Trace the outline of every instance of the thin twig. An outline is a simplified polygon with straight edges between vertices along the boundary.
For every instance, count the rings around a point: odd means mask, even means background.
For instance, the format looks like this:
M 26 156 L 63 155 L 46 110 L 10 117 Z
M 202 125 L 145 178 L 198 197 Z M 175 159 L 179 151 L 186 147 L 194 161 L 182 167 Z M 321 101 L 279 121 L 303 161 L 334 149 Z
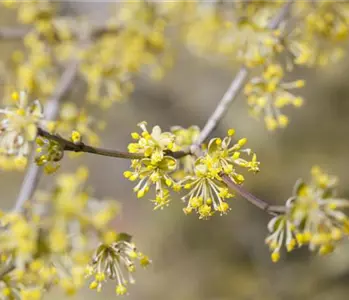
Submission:
M 221 177 L 224 182 L 228 187 L 236 192 L 240 195 L 245 199 L 260 209 L 272 215 L 276 215 L 285 212 L 285 207 L 283 206 L 272 206 L 267 202 L 259 198 L 247 191 L 241 186 L 235 183 L 230 179 L 228 175 L 224 174 L 221 174 Z
M 123 152 L 124 151 L 106 149 L 90 146 L 85 144 L 81 142 L 76 144 L 69 140 L 65 139 L 58 135 L 52 134 L 38 127 L 38 135 L 57 142 L 59 143 L 63 150 L 66 151 L 82 152 L 91 153 L 99 155 L 118 158 L 131 159 L 139 159 L 144 158 L 144 155 L 135 153 Z
M 225 115 L 229 107 L 239 94 L 247 79 L 249 74 L 247 67 L 243 66 L 238 72 L 228 89 L 225 93 L 212 114 L 207 121 L 199 136 L 192 147 L 192 152 L 194 152 L 209 136 L 217 126 L 222 119 Z M 276 17 L 272 19 L 268 27 L 270 29 L 276 29 L 280 24 L 286 17 L 290 9 L 291 5 L 293 1 L 288 1 L 282 8 Z
M 0 27 L 0 39 L 5 39 L 9 40 L 10 39 L 21 39 L 30 31 L 28 28 L 16 27 Z
M 117 158 L 130 159 L 140 159 L 145 158 L 143 154 L 132 153 L 116 150 L 105 149 L 91 146 L 85 144 L 81 142 L 76 144 L 56 134 L 52 134 L 41 128 L 38 128 L 38 135 L 57 142 L 61 146 L 64 151 L 69 151 L 90 153 L 98 155 Z M 235 191 L 247 200 L 262 210 L 274 215 L 285 212 L 285 207 L 281 206 L 273 206 L 261 199 L 260 199 L 244 189 L 243 187 L 235 183 L 230 179 L 228 175 L 221 173 L 220 176 L 227 186 L 231 189 Z M 175 158 L 180 158 L 190 154 L 185 151 L 179 151 L 177 152 L 167 152 L 166 154 Z
M 9 273 L 15 269 L 15 265 L 13 263 L 9 263 L 11 264 L 8 264 L 1 269 L 0 272 L 0 279 L 1 279 Z
M 117 150 L 100 148 L 88 145 L 82 142 L 78 143 L 73 143 L 73 142 L 62 137 L 56 134 L 52 134 L 42 128 L 38 128 L 38 135 L 57 142 L 61 146 L 64 151 L 69 151 L 90 153 L 98 155 L 112 157 L 116 158 L 131 159 L 141 159 L 145 157 L 143 154 L 133 153 Z M 178 151 L 174 152 L 170 151 L 165 151 L 166 155 L 176 158 L 180 158 L 190 154 L 189 152 L 183 151 Z
M 216 127 L 226 113 L 228 108 L 233 101 L 238 95 L 243 86 L 247 79 L 249 72 L 246 67 L 242 67 L 223 96 L 216 108 L 212 114 L 207 121 L 203 129 L 194 144 L 194 147 L 199 147 L 209 136 Z
M 79 62 L 75 61 L 69 64 L 63 73 L 59 82 L 58 83 L 54 93 L 51 98 L 48 102 L 45 108 L 45 116 L 47 120 L 55 120 L 59 112 L 59 103 L 69 89 L 73 82 L 77 72 L 78 63 Z M 41 168 L 37 166 L 33 159 L 29 166 L 18 195 L 17 200 L 15 204 L 14 211 L 17 212 L 21 211 L 25 202 L 32 197 L 36 189 L 39 182 L 42 172 Z

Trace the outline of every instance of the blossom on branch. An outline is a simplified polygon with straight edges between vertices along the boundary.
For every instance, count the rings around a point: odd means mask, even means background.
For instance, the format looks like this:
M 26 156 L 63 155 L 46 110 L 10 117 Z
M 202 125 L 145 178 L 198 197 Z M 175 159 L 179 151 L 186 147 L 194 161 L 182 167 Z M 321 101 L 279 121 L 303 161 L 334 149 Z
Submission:
M 21 168 L 26 165 L 27 159 L 30 149 L 30 145 L 35 139 L 37 135 L 37 128 L 43 121 L 43 109 L 38 100 L 33 101 L 29 101 L 26 93 L 22 92 L 18 93 L 14 92 L 12 96 L 13 101 L 13 105 L 12 105 L 0 110 L 0 158 L 1 166 L 6 168 L 17 167 Z
M 301 181 L 297 181 L 294 191 L 294 195 L 287 201 L 286 206 L 287 210 L 285 214 L 278 215 L 271 219 L 268 225 L 270 235 L 266 238 L 266 242 L 272 252 L 272 260 L 275 262 L 279 260 L 282 246 L 285 245 L 287 251 L 291 251 L 296 247 L 307 245 L 311 251 L 316 251 L 320 254 L 326 254 L 332 252 L 339 241 L 349 234 L 349 218 L 341 209 L 349 207 L 349 200 L 336 197 L 335 190 L 337 182 L 336 178 L 328 175 L 321 171 L 320 167 L 312 167 L 312 180 L 308 184 Z

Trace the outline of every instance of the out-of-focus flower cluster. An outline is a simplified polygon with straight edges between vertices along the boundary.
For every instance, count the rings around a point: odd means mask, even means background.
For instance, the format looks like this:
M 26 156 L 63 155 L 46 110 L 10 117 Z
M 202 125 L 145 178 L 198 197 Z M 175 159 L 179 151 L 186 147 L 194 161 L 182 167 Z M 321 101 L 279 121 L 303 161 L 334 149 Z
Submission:
M 296 107 L 300 107 L 304 101 L 301 97 L 293 95 L 292 89 L 304 87 L 304 80 L 298 80 L 291 82 L 283 82 L 284 73 L 282 68 L 280 65 L 270 64 L 265 69 L 261 76 L 252 78 L 245 86 L 244 90 L 250 109 L 252 115 L 258 117 L 262 114 L 264 115 L 264 119 L 266 126 L 269 130 L 274 130 L 279 127 L 286 127 L 289 121 L 288 117 L 281 113 L 281 109 L 288 105 L 292 105 Z
M 281 248 L 285 246 L 287 251 L 291 251 L 297 247 L 307 245 L 311 251 L 316 251 L 320 254 L 326 254 L 332 252 L 338 242 L 349 234 L 349 218 L 342 210 L 349 207 L 349 200 L 336 197 L 335 188 L 337 183 L 337 179 L 322 172 L 319 167 L 312 167 L 312 181 L 308 184 L 301 181 L 297 182 L 294 189 L 294 194 L 291 198 L 287 200 L 285 213 L 276 216 L 270 220 L 268 227 L 270 234 L 265 240 L 272 252 L 271 257 L 274 262 L 279 261 Z
M 342 1 L 318 1 L 313 3 L 309 2 L 295 2 L 295 7 L 294 14 L 302 21 L 297 23 L 294 29 L 286 36 L 284 41 L 286 48 L 292 55 L 292 60 L 297 64 L 310 66 L 315 65 L 323 66 L 337 61 L 345 55 L 349 34 L 349 24 L 348 20 L 349 14 L 349 3 Z
M 169 132 L 162 132 L 159 126 L 155 126 L 150 134 L 145 126 L 145 123 L 141 123 L 142 134 L 133 133 L 132 137 L 138 142 L 129 144 L 129 152 L 143 154 L 144 158 L 132 161 L 131 167 L 134 171 L 125 171 L 124 176 L 132 181 L 139 180 L 134 190 L 139 198 L 144 196 L 150 189 L 151 185 L 155 185 L 156 196 L 155 201 L 155 209 L 165 207 L 170 203 L 169 187 L 178 192 L 183 188 L 189 191 L 182 199 L 188 204 L 184 210 L 186 214 L 196 211 L 201 219 L 206 219 L 213 215 L 215 211 L 225 214 L 230 208 L 225 200 L 233 196 L 222 179 L 222 175 L 228 176 L 235 183 L 242 184 L 245 178 L 236 168 L 243 168 L 255 172 L 259 171 L 259 163 L 254 153 L 249 149 L 244 147 L 247 141 L 244 137 L 235 143 L 232 142 L 232 137 L 235 133 L 233 129 L 228 130 L 228 136 L 223 139 L 215 138 L 209 142 L 207 149 L 203 149 L 203 154 L 195 160 L 190 160 L 178 162 L 173 156 L 174 151 L 188 151 L 188 147 L 193 144 L 200 131 L 194 126 L 187 129 L 178 127 Z M 243 158 L 243 154 L 250 158 L 250 160 Z
M 126 99 L 133 89 L 133 78 L 144 72 L 155 78 L 161 78 L 163 74 L 173 63 L 173 50 L 171 46 L 171 38 L 180 36 L 193 52 L 202 56 L 224 61 L 225 65 L 235 65 L 239 62 L 250 68 L 261 67 L 265 70 L 278 65 L 278 74 L 283 74 L 284 65 L 277 63 L 286 57 L 287 71 L 295 64 L 308 66 L 323 65 L 336 61 L 343 56 L 348 37 L 348 28 L 349 4 L 344 2 L 323 1 L 315 2 L 296 2 L 278 26 L 270 25 L 286 1 L 239 1 L 235 2 L 223 1 L 204 2 L 200 1 L 132 1 L 116 4 L 104 23 L 58 15 L 57 5 L 49 1 L 13 1 L 5 0 L 4 4 L 17 9 L 19 22 L 31 26 L 24 38 L 25 52 L 17 51 L 13 53 L 13 65 L 8 66 L 16 71 L 11 87 L 25 89 L 44 99 L 51 95 L 59 77 L 61 66 L 73 59 L 79 60 L 79 73 L 87 83 L 87 99 L 103 108 L 108 108 L 112 103 Z M 301 102 L 299 97 L 294 97 L 287 91 L 287 97 L 275 95 L 280 93 L 276 81 L 280 82 L 282 75 L 265 76 L 265 71 L 258 79 L 254 78 L 246 86 L 248 102 L 254 114 L 265 114 L 266 127 L 270 130 L 287 126 L 288 117 L 277 110 L 288 104 L 299 106 Z M 283 84 L 282 90 L 292 88 L 289 84 Z M 261 90 L 261 80 L 266 88 Z
M 116 293 L 120 295 L 127 293 L 127 285 L 135 280 L 125 278 L 135 271 L 135 263 L 137 259 L 143 267 L 149 264 L 149 259 L 143 254 L 137 251 L 129 236 L 125 234 L 119 234 L 110 229 L 110 222 L 115 218 L 119 211 L 118 204 L 113 200 L 106 200 L 100 201 L 89 196 L 84 187 L 88 175 L 86 169 L 82 167 L 73 174 L 62 174 L 58 177 L 56 187 L 50 192 L 38 192 L 33 202 L 27 205 L 24 213 L 8 212 L 3 212 L 0 221 L 0 253 L 1 257 L 0 270 L 8 270 L 5 275 L 0 278 L 0 293 L 7 299 L 40 299 L 43 292 L 56 285 L 60 286 L 67 294 L 73 294 L 84 285 L 87 276 L 94 276 L 94 281 L 90 284 L 90 288 L 100 290 L 103 283 L 109 278 L 116 281 Z
M 24 92 L 12 94 L 12 105 L 0 110 L 0 167 L 6 169 L 23 169 L 26 165 L 31 143 L 35 140 L 37 133 L 37 128 L 40 124 L 44 124 L 43 115 L 43 110 L 38 100 L 33 101 L 29 101 L 26 93 Z
M 44 120 L 43 110 L 42 106 L 38 100 L 30 101 L 26 92 L 12 93 L 11 102 L 6 108 L 0 110 L 0 168 L 8 170 L 18 169 L 23 170 L 27 163 L 27 159 L 31 149 L 31 144 L 37 144 L 35 160 L 39 166 L 44 166 L 44 170 L 49 174 L 55 172 L 59 167 L 59 161 L 63 158 L 64 152 L 63 145 L 58 141 L 42 136 L 38 136 L 38 130 L 44 129 L 53 134 L 57 134 L 67 139 L 71 138 L 72 133 L 78 133 L 80 143 L 82 139 L 91 146 L 97 146 L 101 143 L 99 137 L 96 132 L 104 129 L 106 123 L 102 120 L 97 120 L 93 117 L 88 115 L 84 109 L 79 109 L 76 104 L 69 102 L 64 103 L 60 110 L 59 118 L 56 122 Z M 78 153 L 70 152 L 70 157 L 78 156 Z
M 279 36 L 279 30 L 268 29 L 268 23 L 271 17 L 274 16 L 281 3 L 274 3 L 269 1 L 261 2 L 250 1 L 246 2 L 223 2 L 180 1 L 179 3 L 165 3 L 166 8 L 171 11 L 175 19 L 180 17 L 182 28 L 182 34 L 189 47 L 197 54 L 217 58 L 222 57 L 232 63 L 241 62 L 251 67 L 263 64 L 275 51 L 280 51 Z
M 88 84 L 88 99 L 105 107 L 109 107 L 113 102 L 123 100 L 133 89 L 132 79 L 138 73 L 145 71 L 150 72 L 151 77 L 158 79 L 162 77 L 166 68 L 172 65 L 172 57 L 168 42 L 165 38 L 165 30 L 168 22 L 167 17 L 159 8 L 156 4 L 149 1 L 132 1 L 128 2 L 124 2 L 117 6 L 115 14 L 110 17 L 104 33 L 101 33 L 99 38 L 81 54 L 82 62 L 81 70 Z
M 125 99 L 133 89 L 132 79 L 138 73 L 145 72 L 155 79 L 161 78 L 166 68 L 172 66 L 172 55 L 168 43 L 165 38 L 165 31 L 168 21 L 168 16 L 156 4 L 149 1 L 133 1 L 116 4 L 114 10 L 111 4 L 110 15 L 105 22 L 88 21 L 83 19 L 79 20 L 71 17 L 58 15 L 57 5 L 51 1 L 2 1 L 7 6 L 17 9 L 18 21 L 32 26 L 23 36 L 25 51 L 15 51 L 12 56 L 12 63 L 9 67 L 15 70 L 15 75 L 12 84 L 15 88 L 25 89 L 30 93 L 34 93 L 38 96 L 44 98 L 51 95 L 59 77 L 61 65 L 67 63 L 73 59 L 80 60 L 79 71 L 81 75 L 87 82 L 87 98 L 92 102 L 106 109 L 114 102 Z
M 95 117 L 87 114 L 86 110 L 82 108 L 78 108 L 76 104 L 72 102 L 66 102 L 61 107 L 58 121 L 56 123 L 54 130 L 61 135 L 66 137 L 70 136 L 72 131 L 75 130 L 79 132 L 84 141 L 90 145 L 95 146 L 100 146 L 100 140 L 99 136 L 97 132 L 104 130 L 106 124 L 103 120 L 99 120 Z

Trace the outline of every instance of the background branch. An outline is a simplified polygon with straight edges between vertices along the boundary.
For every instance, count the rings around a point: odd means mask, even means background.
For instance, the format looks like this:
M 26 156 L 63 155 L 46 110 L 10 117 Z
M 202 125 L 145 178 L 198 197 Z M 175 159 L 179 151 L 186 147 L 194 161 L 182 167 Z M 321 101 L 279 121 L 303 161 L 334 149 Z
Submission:
M 60 101 L 68 91 L 73 82 L 77 72 L 78 62 L 74 61 L 69 64 L 66 68 L 62 75 L 52 96 L 48 101 L 45 107 L 45 116 L 47 120 L 55 120 L 59 112 L 59 105 Z M 14 211 L 17 212 L 21 211 L 25 202 L 31 198 L 35 191 L 39 182 L 42 171 L 40 167 L 36 165 L 34 159 L 32 159 L 25 176 L 18 195 L 17 200 L 15 204 Z
M 0 27 L 0 39 L 21 39 L 30 31 L 28 28 L 20 27 Z
M 216 108 L 212 114 L 207 121 L 199 136 L 192 147 L 193 152 L 205 141 L 217 126 L 222 119 L 225 115 L 229 107 L 239 94 L 247 79 L 250 72 L 244 65 L 238 72 L 236 76 L 218 104 Z M 292 1 L 288 1 L 281 9 L 277 15 L 271 21 L 268 28 L 272 30 L 277 28 L 286 18 L 288 14 L 291 7 Z

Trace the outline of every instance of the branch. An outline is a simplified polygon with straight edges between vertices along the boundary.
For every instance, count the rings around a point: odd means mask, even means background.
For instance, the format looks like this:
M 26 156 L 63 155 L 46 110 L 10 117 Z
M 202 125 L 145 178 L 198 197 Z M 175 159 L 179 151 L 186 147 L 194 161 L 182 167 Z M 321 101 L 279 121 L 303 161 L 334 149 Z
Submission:
M 204 142 L 217 126 L 226 113 L 228 108 L 233 101 L 238 95 L 243 86 L 247 79 L 249 72 L 245 66 L 240 69 L 238 73 L 225 93 L 214 111 L 207 121 L 203 129 L 194 144 L 194 147 L 197 148 Z
M 229 107 L 239 94 L 247 79 L 249 74 L 249 71 L 245 65 L 239 71 L 226 92 L 225 93 L 212 114 L 207 121 L 199 136 L 192 147 L 192 151 L 193 150 L 197 149 L 209 136 L 217 126 L 222 119 L 225 115 Z M 291 7 L 293 1 L 289 0 L 283 7 L 280 11 L 278 15 L 270 22 L 268 28 L 272 30 L 277 28 L 280 24 L 286 17 Z
M 93 146 L 87 145 L 82 142 L 76 144 L 71 141 L 64 138 L 56 134 L 52 134 L 41 128 L 38 128 L 38 135 L 57 142 L 59 143 L 64 151 L 82 152 L 95 154 L 98 155 L 117 158 L 130 159 L 141 159 L 145 157 L 143 154 L 133 153 L 111 149 L 98 148 Z M 177 159 L 185 156 L 191 154 L 187 151 L 178 151 L 174 152 L 170 151 L 165 151 L 165 154 L 172 157 Z
M 144 155 L 140 154 L 125 152 L 117 150 L 112 150 L 94 147 L 81 143 L 76 144 L 55 134 L 52 134 L 41 128 L 38 128 L 38 135 L 51 140 L 55 141 L 60 144 L 64 151 L 69 151 L 90 153 L 98 155 L 117 158 L 132 159 L 140 159 L 144 158 Z M 251 203 L 262 210 L 272 215 L 276 215 L 285 212 L 285 206 L 273 206 L 261 199 L 260 199 L 244 189 L 243 187 L 233 182 L 227 174 L 221 173 L 220 176 L 225 184 L 231 189 L 235 191 Z M 184 151 L 178 151 L 176 152 L 167 152 L 166 154 L 175 158 L 180 158 L 187 155 L 190 155 L 191 153 Z
M 74 61 L 67 67 L 62 75 L 54 93 L 51 98 L 48 102 L 45 108 L 46 120 L 52 120 L 56 119 L 59 111 L 59 103 L 66 93 L 73 82 L 75 76 L 77 72 L 78 62 Z M 29 166 L 20 190 L 18 196 L 17 200 L 15 204 L 14 211 L 17 212 L 21 211 L 25 202 L 32 197 L 39 182 L 42 171 L 36 164 L 33 159 Z
M 265 201 L 255 196 L 249 192 L 247 191 L 241 186 L 235 183 L 230 179 L 228 175 L 224 174 L 220 174 L 221 177 L 224 183 L 231 189 L 235 191 L 244 198 L 251 203 L 260 209 L 272 215 L 276 215 L 281 213 L 285 213 L 285 207 L 283 206 L 273 206 L 268 203 Z
M 14 27 L 0 27 L 0 39 L 21 39 L 30 31 L 28 28 Z
M 38 135 L 57 142 L 61 145 L 64 151 L 68 151 L 81 152 L 91 153 L 104 156 L 120 158 L 129 159 L 140 159 L 145 157 L 142 154 L 132 153 L 115 150 L 111 150 L 107 149 L 99 148 L 87 145 L 81 142 L 76 144 L 69 140 L 65 139 L 58 135 L 52 134 L 38 127 Z
M 1 271 L 0 269 L 0 279 L 1 279 L 9 273 L 13 271 L 15 269 L 15 265 L 13 263 L 9 263 L 11 264 L 8 264 L 5 266 L 4 267 Z

